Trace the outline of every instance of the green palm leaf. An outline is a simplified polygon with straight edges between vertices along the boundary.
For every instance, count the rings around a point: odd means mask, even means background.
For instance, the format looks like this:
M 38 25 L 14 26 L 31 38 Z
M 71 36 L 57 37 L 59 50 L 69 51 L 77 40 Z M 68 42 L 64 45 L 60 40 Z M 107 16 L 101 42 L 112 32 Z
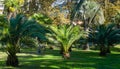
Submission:
M 71 46 L 73 43 L 74 42 L 80 38 L 83 34 L 83 31 L 80 30 L 80 26 L 76 26 L 66 25 L 61 25 L 57 26 L 51 26 L 51 29 L 53 33 L 52 32 L 53 36 L 54 37 L 55 37 L 57 41 L 61 43 L 62 44 L 62 48 L 64 48 L 64 52 L 68 52 L 68 50 Z

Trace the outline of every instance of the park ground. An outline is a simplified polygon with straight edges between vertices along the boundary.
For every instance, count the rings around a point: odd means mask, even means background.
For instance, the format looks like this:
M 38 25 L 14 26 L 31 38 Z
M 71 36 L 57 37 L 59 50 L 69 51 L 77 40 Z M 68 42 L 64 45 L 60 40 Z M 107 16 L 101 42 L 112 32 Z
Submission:
M 0 50 L 0 69 L 120 69 L 120 48 L 117 48 L 120 46 L 113 48 L 112 49 L 112 53 L 107 55 L 106 57 L 100 57 L 98 53 L 100 52 L 97 50 L 84 51 L 79 49 L 73 49 L 73 51 L 71 53 L 71 58 L 66 60 L 61 57 L 61 54 L 59 54 L 59 50 L 57 49 L 52 50 L 48 49 L 46 49 L 42 55 L 38 54 L 36 54 L 36 49 L 34 48 L 23 48 L 21 49 L 21 53 L 18 53 L 17 55 L 19 59 L 20 63 L 19 62 L 19 67 L 14 67 L 6 66 L 5 63 L 7 55 L 5 52 L 5 50 Z

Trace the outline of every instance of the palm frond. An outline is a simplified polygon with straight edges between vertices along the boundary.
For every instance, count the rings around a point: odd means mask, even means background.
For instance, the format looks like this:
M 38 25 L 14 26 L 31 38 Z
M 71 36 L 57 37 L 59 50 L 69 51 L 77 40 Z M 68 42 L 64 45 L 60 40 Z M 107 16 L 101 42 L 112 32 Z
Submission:
M 104 25 L 100 25 L 96 30 L 96 32 L 94 32 L 90 33 L 90 38 L 89 36 L 90 40 L 91 41 L 97 44 L 106 44 L 107 43 L 108 47 L 110 45 L 114 45 L 112 44 L 116 43 L 120 41 L 120 29 L 116 29 L 115 26 L 115 24 L 110 24 L 106 26 Z
M 83 31 L 81 31 L 80 26 L 76 26 L 66 25 L 61 25 L 52 27 L 51 28 L 53 32 L 53 37 L 55 37 L 57 41 L 61 43 L 63 48 L 66 50 L 68 50 L 71 46 L 73 43 L 74 42 L 80 38 L 83 34 Z

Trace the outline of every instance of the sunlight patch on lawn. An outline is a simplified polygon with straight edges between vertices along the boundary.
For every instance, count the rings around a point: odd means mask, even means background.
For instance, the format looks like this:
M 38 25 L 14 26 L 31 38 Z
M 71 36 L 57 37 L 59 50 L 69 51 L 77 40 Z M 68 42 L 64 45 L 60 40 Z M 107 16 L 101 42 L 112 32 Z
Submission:
M 43 55 L 45 56 L 41 56 L 43 57 L 39 59 L 62 59 L 62 57 L 61 56 L 57 56 L 49 55 Z
M 7 57 L 7 54 L 4 52 L 0 52 L 0 59 L 3 59 Z
M 120 48 L 120 44 L 119 44 L 114 47 L 116 48 Z
M 40 65 L 40 67 L 47 67 L 44 65 Z
M 53 65 L 52 65 L 48 67 L 55 68 L 60 68 L 60 67 Z
M 61 56 L 57 56 L 49 55 L 44 55 L 43 58 L 50 58 L 54 59 L 57 58 L 61 58 Z
M 119 52 L 112 51 L 112 54 L 120 54 Z
M 33 54 L 31 54 L 21 53 L 16 54 L 19 56 L 30 56 L 37 57 L 39 55 Z

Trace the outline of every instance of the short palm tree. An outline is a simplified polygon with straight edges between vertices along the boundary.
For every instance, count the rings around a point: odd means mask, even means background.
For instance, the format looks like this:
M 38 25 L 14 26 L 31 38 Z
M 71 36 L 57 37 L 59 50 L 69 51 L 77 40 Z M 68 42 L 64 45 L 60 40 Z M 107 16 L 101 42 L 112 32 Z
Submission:
M 81 31 L 79 26 L 63 25 L 58 25 L 60 26 L 51 26 L 51 29 L 53 33 L 52 32 L 53 35 L 56 39 L 61 45 L 62 53 L 63 53 L 63 57 L 67 59 L 68 58 L 70 57 L 69 50 L 69 49 L 73 43 L 77 40 L 83 35 L 83 31 Z
M 110 24 L 106 26 L 105 25 L 101 25 L 97 27 L 96 31 L 94 31 L 90 32 L 90 36 L 89 37 L 90 41 L 91 41 L 96 44 L 100 47 L 100 56 L 106 56 L 107 53 L 110 53 L 110 46 L 113 46 L 113 44 L 118 43 L 120 40 L 120 29 L 116 29 L 115 26 L 115 24 Z
M 6 63 L 7 66 L 18 66 L 19 62 L 17 57 L 16 54 L 18 51 L 20 47 L 20 42 L 21 38 L 27 36 L 28 37 L 32 37 L 33 35 L 36 36 L 33 34 L 41 35 L 41 31 L 40 33 L 41 30 L 40 25 L 33 20 L 31 19 L 27 19 L 24 15 L 20 14 L 18 14 L 15 18 L 11 18 L 7 25 L 8 26 L 6 32 L 5 30 L 6 33 L 2 39 L 1 37 L 1 41 L 3 41 L 6 45 L 7 53 L 8 55 Z

